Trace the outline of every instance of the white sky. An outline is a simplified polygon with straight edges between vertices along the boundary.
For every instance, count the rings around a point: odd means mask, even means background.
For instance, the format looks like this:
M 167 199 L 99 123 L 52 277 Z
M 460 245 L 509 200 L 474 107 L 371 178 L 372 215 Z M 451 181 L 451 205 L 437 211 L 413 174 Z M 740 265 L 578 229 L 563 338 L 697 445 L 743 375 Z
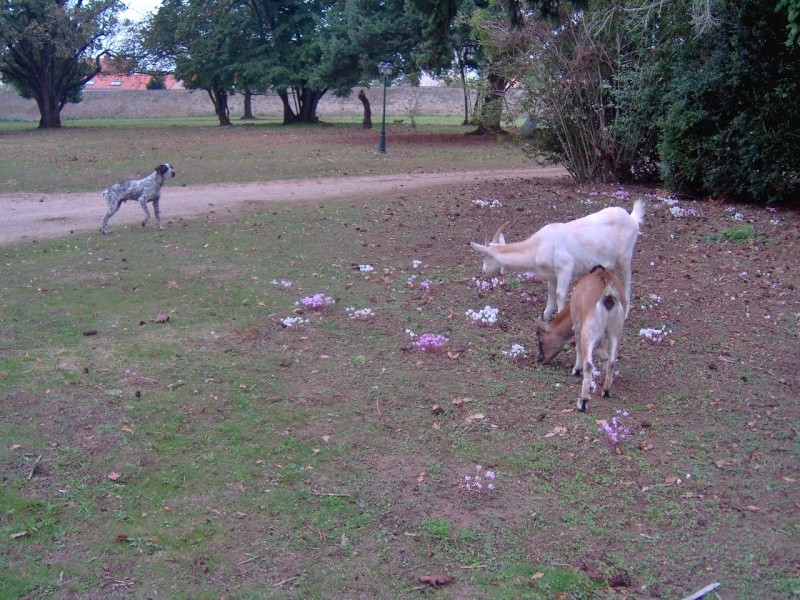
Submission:
M 121 19 L 129 19 L 133 21 L 137 21 L 141 19 L 149 13 L 153 12 L 161 5 L 162 1 L 160 0 L 125 0 L 128 9 L 119 15 Z

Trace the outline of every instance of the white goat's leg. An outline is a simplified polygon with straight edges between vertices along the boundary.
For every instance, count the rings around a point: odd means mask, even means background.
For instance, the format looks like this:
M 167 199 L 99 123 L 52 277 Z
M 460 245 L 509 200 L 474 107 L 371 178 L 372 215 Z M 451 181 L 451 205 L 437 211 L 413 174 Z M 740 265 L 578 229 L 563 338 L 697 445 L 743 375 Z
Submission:
M 548 279 L 548 290 L 547 303 L 542 315 L 542 320 L 547 321 L 551 320 L 555 313 L 556 305 L 557 285 L 557 281 L 555 277 Z
M 569 285 L 572 278 L 572 272 L 571 271 L 565 271 L 559 274 L 557 278 L 556 293 L 557 312 L 563 311 L 567 304 L 567 298 L 569 289 Z
M 620 270 L 620 278 L 624 288 L 625 298 L 627 302 L 626 309 L 625 318 L 627 318 L 630 311 L 631 303 L 631 280 L 632 276 L 631 274 L 630 261 L 627 267 L 623 266 Z
M 569 286 L 572 276 L 571 270 L 558 273 L 554 280 L 552 277 L 548 282 L 548 299 L 546 307 L 543 313 L 543 320 L 548 321 L 558 312 L 562 311 L 567 304 L 567 299 Z

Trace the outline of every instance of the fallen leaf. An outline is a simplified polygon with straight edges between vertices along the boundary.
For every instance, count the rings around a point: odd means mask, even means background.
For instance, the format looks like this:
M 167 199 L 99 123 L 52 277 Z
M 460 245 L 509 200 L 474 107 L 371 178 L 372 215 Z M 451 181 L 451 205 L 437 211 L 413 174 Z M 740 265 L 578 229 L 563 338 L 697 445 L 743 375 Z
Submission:
M 537 572 L 531 576 L 531 579 L 535 580 L 540 579 L 544 577 L 544 573 L 542 572 Z
M 796 479 L 787 476 L 783 476 L 782 479 L 788 482 L 796 482 Z M 14 449 L 13 446 L 12 449 Z
M 181 289 L 179 284 L 175 281 L 169 281 L 167 284 L 167 289 L 175 290 L 179 290 Z
M 441 431 L 441 427 L 438 423 L 434 423 L 432 426 L 435 430 L 440 431 Z
M 168 322 L 170 318 L 169 315 L 162 314 L 158 314 L 154 319 L 154 323 L 164 323 Z
M 667 485 L 672 485 L 676 483 L 678 479 L 677 477 L 671 477 L 673 476 L 665 478 L 664 483 Z
M 548 438 L 556 436 L 563 437 L 567 432 L 568 434 L 568 429 L 557 425 L 554 429 L 543 437 Z
M 14 444 L 10 446 L 9 450 L 16 450 L 21 448 L 21 445 L 17 444 Z M 789 480 L 791 480 L 788 478 L 783 478 Z
M 460 406 L 465 403 L 469 402 L 473 399 L 466 397 L 463 398 L 457 398 L 452 400 L 452 404 L 456 406 Z
M 112 481 L 117 481 L 121 478 L 121 474 L 117 472 L 110 472 L 107 474 L 107 478 Z
M 434 587 L 450 584 L 454 581 L 454 578 L 451 576 L 443 574 L 430 574 L 419 577 L 419 582 L 424 584 L 428 584 Z
M 761 510 L 761 508 L 757 506 L 752 505 L 748 505 L 747 507 L 746 505 L 747 510 L 754 512 L 760 512 Z
M 10 539 L 15 539 L 28 535 L 28 531 L 23 531 L 9 535 Z
M 481 413 L 475 413 L 465 418 L 465 422 L 468 423 L 473 423 L 484 419 L 485 418 L 485 414 Z
M 323 441 L 327 443 L 330 441 L 330 435 L 323 435 L 322 438 Z
M 421 471 L 417 477 L 417 481 L 419 482 L 423 482 L 425 478 L 425 473 Z

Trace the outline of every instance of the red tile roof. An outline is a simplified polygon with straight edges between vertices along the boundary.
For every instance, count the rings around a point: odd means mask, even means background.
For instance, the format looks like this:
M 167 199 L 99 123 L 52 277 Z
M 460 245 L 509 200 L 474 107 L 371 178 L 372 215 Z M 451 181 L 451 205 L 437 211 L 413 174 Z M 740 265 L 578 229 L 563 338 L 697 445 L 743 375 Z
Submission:
M 135 74 L 98 74 L 84 86 L 84 90 L 147 90 L 147 83 L 151 80 L 151 75 L 134 73 Z M 163 78 L 166 89 L 183 89 L 182 83 L 171 75 L 167 75 Z

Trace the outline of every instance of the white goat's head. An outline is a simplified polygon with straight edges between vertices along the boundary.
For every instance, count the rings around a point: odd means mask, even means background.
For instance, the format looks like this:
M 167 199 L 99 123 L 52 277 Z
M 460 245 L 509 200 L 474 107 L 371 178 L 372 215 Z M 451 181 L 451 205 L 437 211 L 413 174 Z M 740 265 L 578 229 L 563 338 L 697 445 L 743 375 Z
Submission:
M 484 256 L 482 271 L 484 275 L 492 277 L 498 274 L 505 274 L 505 267 L 498 261 L 489 254 L 489 247 L 496 245 L 504 245 L 506 242 L 502 230 L 508 223 L 507 221 L 498 229 L 490 243 L 483 246 L 473 242 L 471 244 L 472 248 L 482 253 Z

